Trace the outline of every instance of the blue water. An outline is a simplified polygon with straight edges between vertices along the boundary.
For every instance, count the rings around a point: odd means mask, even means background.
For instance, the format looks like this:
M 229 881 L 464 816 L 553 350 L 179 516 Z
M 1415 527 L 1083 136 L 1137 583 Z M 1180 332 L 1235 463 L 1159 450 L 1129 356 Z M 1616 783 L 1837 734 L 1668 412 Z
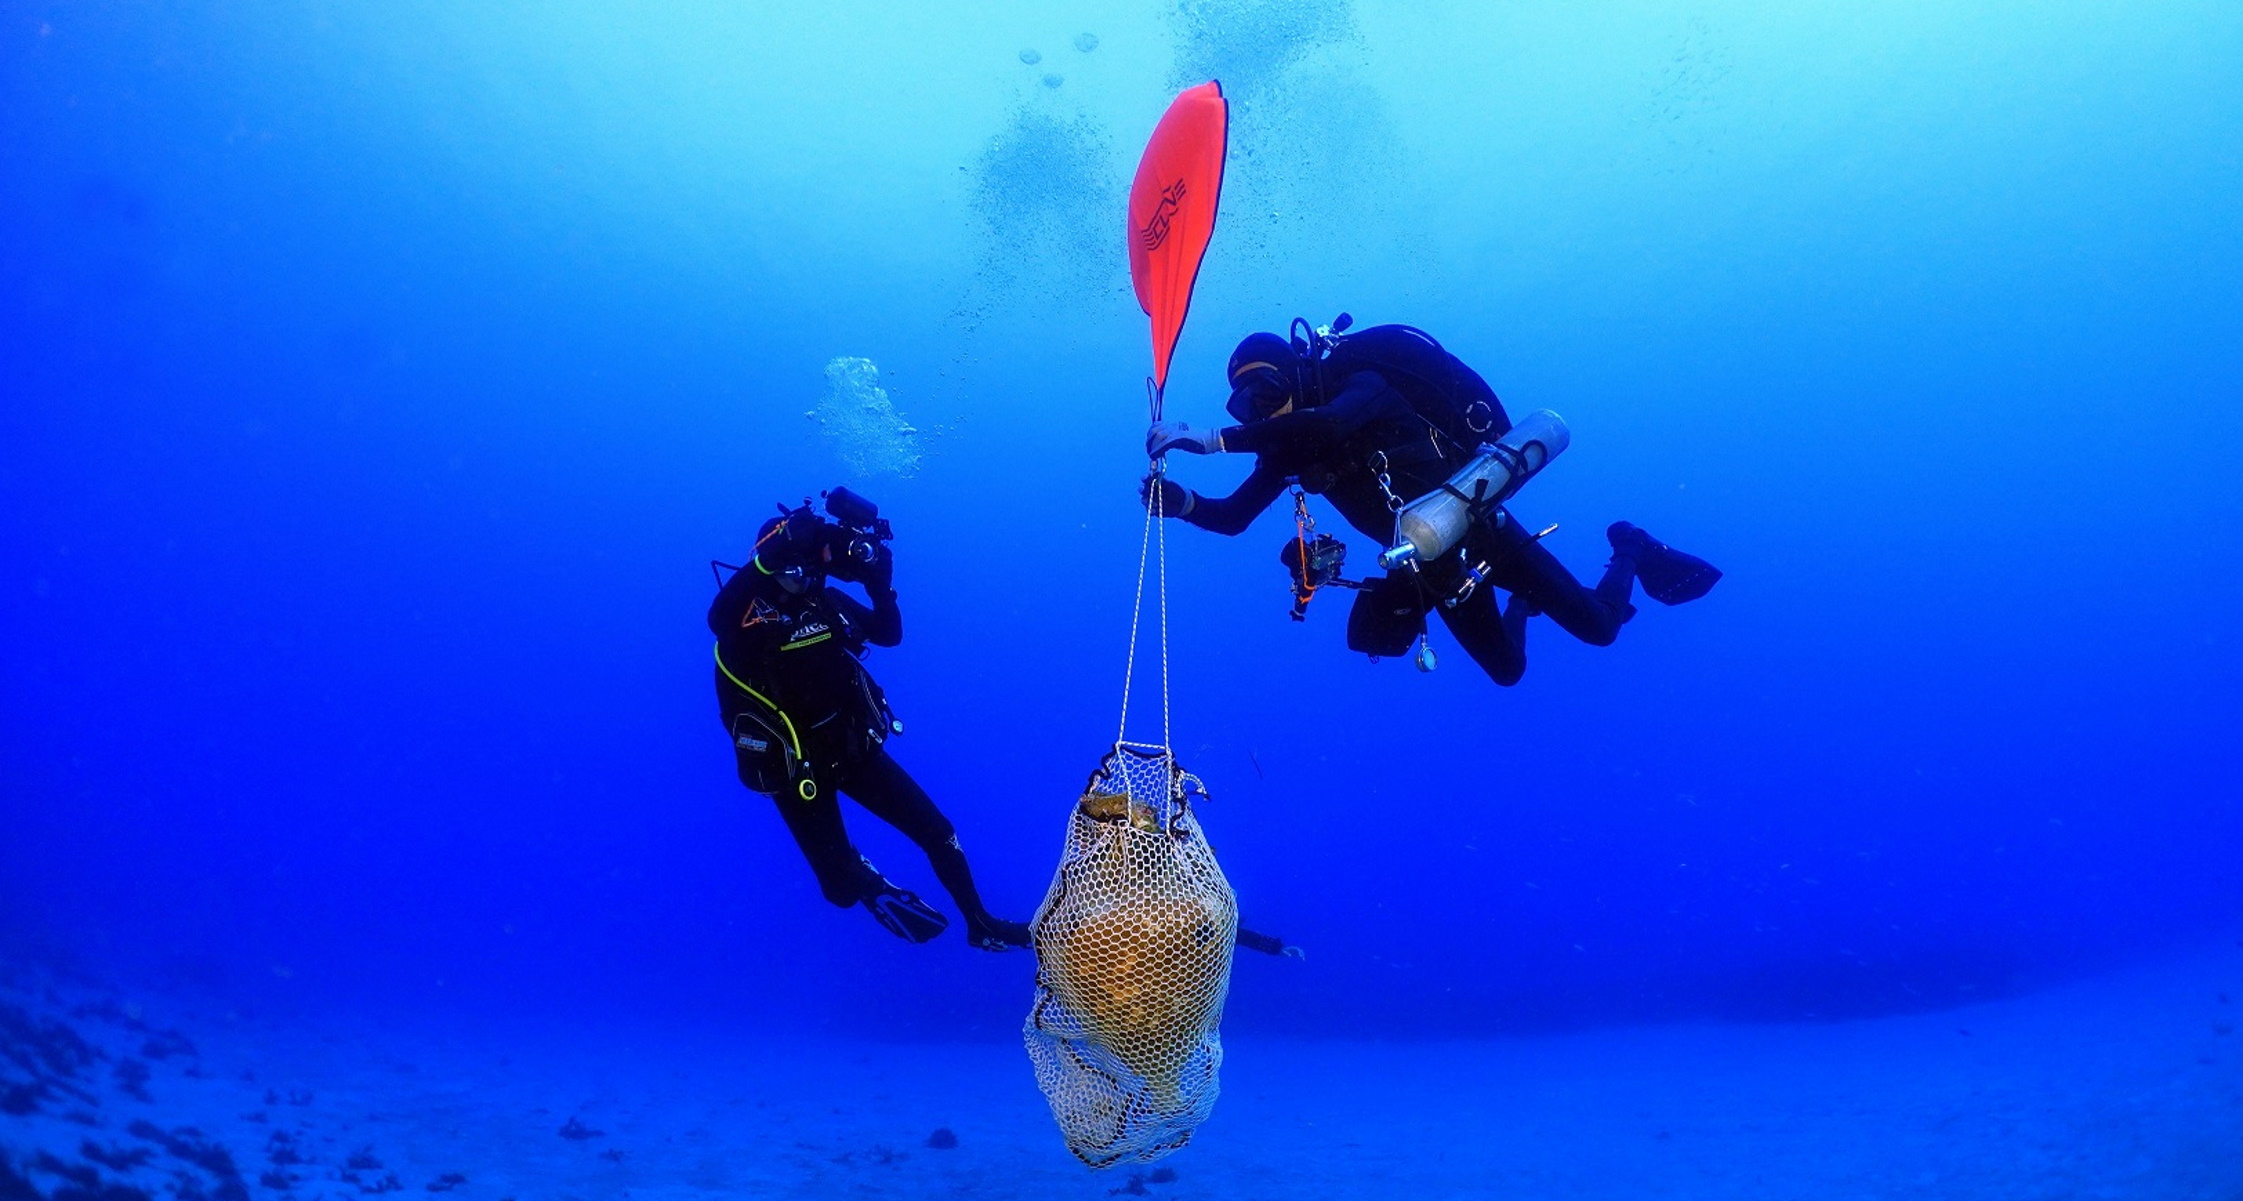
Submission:
M 114 977 L 299 1014 L 713 1024 L 765 1037 L 1010 1041 L 1026 1007 L 1033 962 L 902 943 L 824 901 L 766 801 L 739 788 L 708 685 L 708 558 L 737 562 L 770 506 L 846 482 L 893 518 L 906 641 L 867 660 L 909 728 L 891 749 L 955 820 L 993 909 L 1025 918 L 1044 891 L 1076 789 L 1114 733 L 1136 564 L 1147 339 L 1123 259 L 1121 203 L 1142 140 L 1176 88 L 1217 76 L 1232 99 L 1230 178 L 1167 398 L 1170 416 L 1221 425 L 1222 363 L 1238 336 L 1338 314 L 1428 328 L 1520 411 L 1563 412 L 1574 446 L 1512 506 L 1580 576 L 1602 566 L 1605 523 L 1628 518 L 1728 572 L 1705 601 L 1644 611 L 1607 650 L 1536 623 L 1524 682 L 1497 689 L 1436 626 L 1433 675 L 1345 650 L 1343 596 L 1286 621 L 1283 504 L 1240 539 L 1169 528 L 1175 745 L 1214 794 L 1202 813 L 1250 923 L 1306 947 L 1306 961 L 1241 960 L 1224 1030 L 1233 1038 L 1478 1038 L 1673 1021 L 1877 1018 L 2025 994 L 2243 936 L 2243 792 L 2233 768 L 2243 704 L 2243 509 L 2231 466 L 2243 439 L 2243 11 L 2232 4 L 1425 4 L 1265 0 L 946 6 L 164 3 L 0 8 L 0 944 Z M 841 356 L 864 357 L 917 436 L 915 472 L 853 475 L 815 410 Z M 859 842 L 899 882 L 939 894 L 915 850 L 858 813 Z M 1214 494 L 1245 474 L 1240 459 L 1178 461 L 1178 478 Z

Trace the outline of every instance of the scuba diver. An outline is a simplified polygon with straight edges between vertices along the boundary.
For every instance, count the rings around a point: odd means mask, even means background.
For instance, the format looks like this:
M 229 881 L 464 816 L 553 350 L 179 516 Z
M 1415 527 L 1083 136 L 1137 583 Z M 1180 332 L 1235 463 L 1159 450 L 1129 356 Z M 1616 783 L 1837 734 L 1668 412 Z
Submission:
M 1176 421 L 1156 421 L 1147 434 L 1147 455 L 1159 460 L 1169 452 L 1255 454 L 1255 467 L 1232 495 L 1216 498 L 1192 493 L 1157 469 L 1141 485 L 1141 499 L 1172 517 L 1227 536 L 1240 533 L 1288 488 L 1294 488 L 1297 529 L 1279 555 L 1294 576 L 1296 621 L 1318 587 L 1339 586 L 1358 590 L 1348 621 L 1348 646 L 1374 656 L 1400 655 L 1415 643 L 1418 668 L 1432 671 L 1433 657 L 1425 641 L 1425 614 L 1436 611 L 1467 653 L 1500 686 L 1514 685 L 1524 673 L 1527 619 L 1542 613 L 1584 643 L 1609 646 L 1634 613 L 1633 586 L 1666 605 L 1702 597 L 1721 577 L 1719 570 L 1624 521 L 1608 527 L 1612 558 L 1594 586 L 1581 584 L 1539 541 L 1544 534 L 1523 529 L 1501 503 L 1565 446 L 1568 435 L 1554 413 L 1531 414 L 1517 429 L 1484 379 L 1422 331 L 1398 324 L 1347 333 L 1350 316 L 1315 331 L 1297 318 L 1288 337 L 1262 331 L 1242 339 L 1228 362 L 1228 412 L 1238 425 L 1202 431 Z M 1343 580 L 1345 544 L 1328 534 L 1313 534 L 1304 494 L 1322 494 L 1356 530 L 1391 546 L 1380 558 L 1389 574 L 1374 580 Z M 1443 538 L 1405 538 L 1409 517 L 1445 505 L 1450 523 Z M 1510 594 L 1499 612 L 1493 590 Z
M 902 640 L 902 624 L 892 580 L 891 528 L 871 502 L 843 487 L 825 493 L 825 517 L 807 501 L 762 524 L 750 561 L 723 580 L 706 618 L 716 641 L 715 685 L 722 719 L 734 745 L 739 777 L 747 788 L 772 796 L 828 901 L 842 908 L 862 905 L 890 932 L 915 944 L 932 940 L 948 926 L 947 917 L 883 875 L 852 845 L 837 800 L 844 793 L 917 844 L 965 919 L 968 941 L 978 949 L 1000 951 L 1029 945 L 1026 924 L 994 918 L 983 905 L 951 822 L 883 746 L 889 736 L 902 731 L 881 690 L 860 661 L 868 644 L 892 648 Z M 830 585 L 834 580 L 861 585 L 870 606 Z

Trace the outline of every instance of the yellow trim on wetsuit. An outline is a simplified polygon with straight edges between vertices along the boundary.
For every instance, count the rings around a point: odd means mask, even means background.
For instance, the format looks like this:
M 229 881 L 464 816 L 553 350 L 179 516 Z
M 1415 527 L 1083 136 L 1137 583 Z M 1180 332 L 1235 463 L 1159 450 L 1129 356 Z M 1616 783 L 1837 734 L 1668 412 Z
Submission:
M 720 643 L 712 647 L 718 670 L 732 683 L 746 693 L 772 710 L 784 724 L 796 759 L 801 760 L 803 756 L 799 737 L 789 716 L 773 702 L 735 676 L 722 661 Z
M 820 643 L 834 637 L 830 630 L 805 639 L 784 644 L 780 648 L 781 652 L 799 649 Z

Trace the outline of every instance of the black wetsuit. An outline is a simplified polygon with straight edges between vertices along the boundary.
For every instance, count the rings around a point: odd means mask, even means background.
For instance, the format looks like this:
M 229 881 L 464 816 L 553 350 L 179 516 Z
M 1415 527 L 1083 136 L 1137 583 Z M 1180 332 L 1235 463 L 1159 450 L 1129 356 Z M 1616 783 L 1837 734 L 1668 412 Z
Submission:
M 936 874 L 973 929 L 991 924 L 950 821 L 883 746 L 892 722 L 883 694 L 859 661 L 866 645 L 895 646 L 902 640 L 901 616 L 891 586 L 867 583 L 870 607 L 818 580 L 797 595 L 752 561 L 725 583 L 708 611 L 708 627 L 717 636 L 715 684 L 722 720 L 733 736 L 740 777 L 749 788 L 772 795 L 784 821 L 813 869 L 825 898 L 836 906 L 854 906 L 889 885 L 849 840 L 837 799 L 842 793 L 902 832 L 925 852 Z M 799 747 L 799 765 L 790 774 L 776 745 L 783 740 Z
M 1499 401 L 1480 377 L 1417 330 L 1387 325 L 1347 336 L 1323 363 L 1305 368 L 1295 411 L 1222 430 L 1224 450 L 1256 454 L 1256 466 L 1237 490 L 1225 498 L 1194 497 L 1186 522 L 1231 536 L 1242 531 L 1293 483 L 1328 500 L 1356 530 L 1386 546 L 1396 527 L 1372 464 L 1383 460 L 1394 493 L 1406 503 L 1436 488 L 1465 464 L 1481 442 L 1493 442 L 1511 427 Z M 1380 645 L 1376 629 L 1414 635 L 1427 611 L 1437 611 L 1460 644 L 1497 684 L 1514 685 L 1525 670 L 1525 619 L 1539 611 L 1584 642 L 1608 646 L 1634 611 L 1630 599 L 1636 564 L 1616 557 L 1594 589 L 1583 585 L 1505 511 L 1497 522 L 1475 522 L 1463 542 L 1463 559 L 1453 550 L 1411 572 L 1396 573 L 1359 596 L 1350 623 L 1350 644 L 1382 653 L 1399 653 L 1400 645 Z M 1469 565 L 1487 563 L 1486 582 L 1516 597 L 1508 615 L 1499 611 L 1491 588 L 1483 585 L 1453 609 L 1439 603 L 1456 592 Z

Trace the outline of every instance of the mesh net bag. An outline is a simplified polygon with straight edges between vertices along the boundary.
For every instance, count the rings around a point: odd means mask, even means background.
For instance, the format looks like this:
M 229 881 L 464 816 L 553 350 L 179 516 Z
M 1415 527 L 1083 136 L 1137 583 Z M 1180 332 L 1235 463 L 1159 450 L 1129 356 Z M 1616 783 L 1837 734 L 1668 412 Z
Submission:
M 1039 1084 L 1072 1153 L 1094 1169 L 1156 1159 L 1185 1145 L 1215 1104 L 1222 1053 L 1218 1028 L 1227 992 L 1238 916 L 1234 896 L 1190 809 L 1199 781 L 1177 768 L 1167 748 L 1120 743 L 1093 775 L 1070 819 L 1062 861 L 1031 926 L 1038 965 L 1036 996 L 1023 1033 Z

